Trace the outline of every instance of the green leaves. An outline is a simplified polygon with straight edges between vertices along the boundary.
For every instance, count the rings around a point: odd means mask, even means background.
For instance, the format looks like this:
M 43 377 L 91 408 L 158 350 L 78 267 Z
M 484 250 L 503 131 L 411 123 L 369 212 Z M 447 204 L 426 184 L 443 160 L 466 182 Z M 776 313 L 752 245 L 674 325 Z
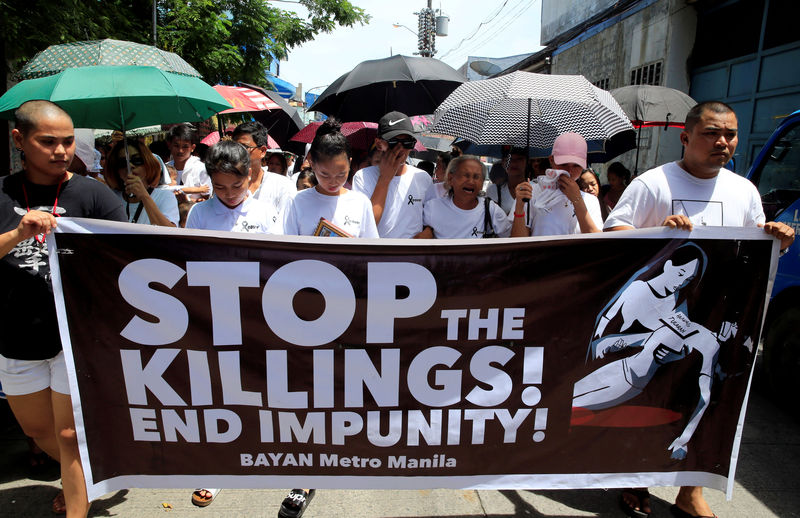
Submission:
M 321 32 L 329 32 L 337 26 L 349 26 L 366 23 L 370 18 L 362 9 L 345 0 L 298 0 L 310 13 L 306 17 L 273 6 L 265 0 L 157 0 L 157 26 L 158 47 L 178 54 L 196 68 L 210 84 L 222 83 L 231 84 L 241 81 L 270 87 L 265 75 L 273 59 L 286 59 L 289 49 L 311 40 Z M 16 0 L 0 0 L 0 61 L 11 64 L 11 71 L 17 70 L 39 51 L 52 44 L 76 41 L 109 38 L 152 44 L 152 0 L 28 0 L 23 9 Z

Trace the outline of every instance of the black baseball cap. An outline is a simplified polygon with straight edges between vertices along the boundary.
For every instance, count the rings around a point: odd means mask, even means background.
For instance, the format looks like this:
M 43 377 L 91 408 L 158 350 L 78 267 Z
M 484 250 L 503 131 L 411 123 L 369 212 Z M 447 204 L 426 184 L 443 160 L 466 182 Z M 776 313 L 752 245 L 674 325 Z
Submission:
M 412 122 L 406 114 L 396 111 L 388 113 L 381 118 L 378 124 L 378 137 L 384 140 L 388 140 L 400 135 L 407 135 L 413 138 L 416 138 L 414 131 Z

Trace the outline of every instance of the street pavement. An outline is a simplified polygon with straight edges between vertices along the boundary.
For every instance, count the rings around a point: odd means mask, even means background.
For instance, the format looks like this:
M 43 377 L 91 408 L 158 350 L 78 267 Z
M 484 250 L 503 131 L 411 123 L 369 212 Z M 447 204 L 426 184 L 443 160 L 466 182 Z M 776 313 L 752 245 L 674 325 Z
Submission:
M 514 490 L 380 490 L 323 490 L 318 492 L 304 516 L 309 518 L 330 517 L 398 518 L 403 517 L 441 517 L 456 518 L 489 517 L 624 517 L 618 506 L 619 490 L 518 491 Z M 774 404 L 761 378 L 759 369 L 751 392 L 732 501 L 726 501 L 723 493 L 713 490 L 705 490 L 706 497 L 719 518 L 800 517 L 800 424 L 796 401 L 793 414 Z M 190 490 L 129 489 L 106 495 L 92 504 L 89 517 L 110 516 L 148 518 L 274 517 L 287 490 L 223 490 L 209 508 L 197 508 L 190 503 Z M 11 418 L 5 401 L 0 401 L 0 517 L 51 518 L 50 504 L 59 487 L 57 468 L 51 468 L 31 479 L 25 438 Z M 677 488 L 651 488 L 653 496 L 653 517 L 670 517 L 669 508 L 677 493 Z

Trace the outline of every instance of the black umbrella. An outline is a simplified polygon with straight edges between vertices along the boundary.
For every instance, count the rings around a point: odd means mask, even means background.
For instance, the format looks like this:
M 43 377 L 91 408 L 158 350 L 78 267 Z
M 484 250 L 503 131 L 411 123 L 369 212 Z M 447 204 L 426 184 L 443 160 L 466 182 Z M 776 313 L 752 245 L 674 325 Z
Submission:
M 268 111 L 252 112 L 253 118 L 263 124 L 268 130 L 269 134 L 283 149 L 294 135 L 302 129 L 305 125 L 298 111 L 276 92 L 264 89 L 264 88 L 245 83 L 239 83 L 243 86 L 257 91 L 276 103 L 281 109 Z
M 676 127 L 683 127 L 688 111 L 698 103 L 686 94 L 678 90 L 666 87 L 646 85 L 633 85 L 612 90 L 610 93 L 619 104 L 637 129 L 637 133 L 640 133 L 641 127 L 653 126 Z M 639 142 L 637 137 L 635 169 L 634 176 L 638 175 Z
M 442 101 L 465 80 L 457 71 L 448 65 L 434 58 L 414 57 L 396 55 L 388 58 L 362 62 L 351 71 L 341 76 L 323 92 L 309 109 L 309 111 L 318 111 L 330 116 L 335 116 L 344 121 L 367 121 L 376 122 L 386 113 L 396 110 L 411 116 L 433 113 Z

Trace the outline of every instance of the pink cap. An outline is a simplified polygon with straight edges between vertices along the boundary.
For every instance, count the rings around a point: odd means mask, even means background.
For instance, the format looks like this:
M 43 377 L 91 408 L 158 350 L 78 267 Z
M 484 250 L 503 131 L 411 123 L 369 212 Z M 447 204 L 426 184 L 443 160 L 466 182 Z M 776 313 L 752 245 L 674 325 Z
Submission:
M 569 163 L 579 164 L 582 168 L 586 168 L 587 148 L 587 144 L 584 138 L 579 134 L 572 132 L 568 132 L 557 137 L 552 148 L 552 154 L 554 163 L 558 165 Z

